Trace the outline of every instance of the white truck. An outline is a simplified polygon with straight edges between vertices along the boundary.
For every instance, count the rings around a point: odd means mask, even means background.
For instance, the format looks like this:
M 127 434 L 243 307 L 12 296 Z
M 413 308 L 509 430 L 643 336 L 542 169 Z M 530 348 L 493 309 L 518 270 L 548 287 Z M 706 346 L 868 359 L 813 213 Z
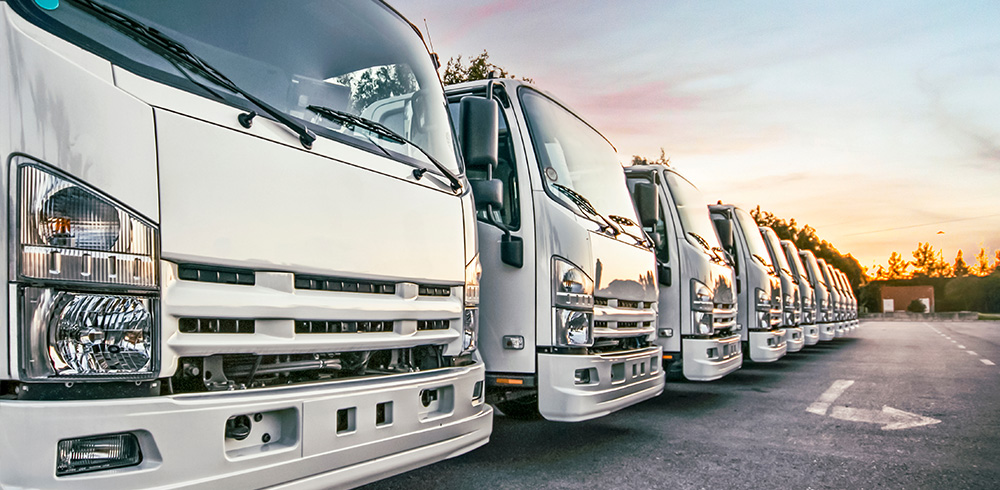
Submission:
M 857 329 L 859 323 L 857 317 L 858 308 L 857 299 L 850 284 L 850 281 L 847 276 L 842 270 L 836 269 L 837 276 L 842 292 L 847 299 L 847 306 L 846 318 L 848 323 L 848 327 L 852 332 Z
M 786 332 L 787 348 L 788 352 L 796 352 L 802 349 L 804 345 L 803 330 L 800 324 L 800 318 L 801 308 L 798 288 L 793 273 L 775 232 L 770 227 L 760 227 L 760 231 L 763 237 L 780 280 L 782 316 L 782 324 Z
M 840 291 L 840 289 L 835 280 L 834 272 L 834 268 L 823 259 L 819 257 L 817 260 L 820 267 L 824 282 L 828 287 L 832 297 L 836 337 L 843 337 L 847 335 L 849 330 L 848 325 L 845 319 L 847 309 L 844 296 Z
M 737 325 L 736 278 L 713 224 L 701 192 L 674 169 L 665 165 L 634 165 L 625 168 L 628 184 L 643 222 L 650 224 L 645 230 L 655 243 L 658 272 L 660 309 L 657 326 L 658 343 L 663 349 L 664 369 L 679 365 L 685 378 L 695 381 L 709 381 L 718 379 L 740 368 L 743 360 L 740 333 Z M 656 208 L 642 205 L 649 192 L 654 192 L 658 201 Z M 727 246 L 732 247 L 733 234 L 731 229 L 720 238 Z
M 467 154 L 469 176 L 477 200 L 482 271 L 479 348 L 486 363 L 488 396 L 504 413 L 517 416 L 538 414 L 553 421 L 580 421 L 599 417 L 661 394 L 665 376 L 660 366 L 661 348 L 654 343 L 657 302 L 657 292 L 652 245 L 642 234 L 615 149 L 602 135 L 554 97 L 518 80 L 497 79 L 462 83 L 445 88 L 460 141 L 492 136 L 499 146 L 497 164 L 473 165 L 476 158 Z M 499 132 L 491 135 L 476 134 L 467 129 L 459 109 L 466 100 L 489 97 L 500 105 Z
M 735 239 L 726 251 L 732 260 L 736 276 L 738 314 L 737 318 L 744 356 L 754 362 L 775 362 L 787 353 L 786 331 L 782 328 L 781 283 L 757 224 L 749 213 L 735 205 L 721 204 L 709 206 L 711 217 L 721 237 L 731 233 Z
M 816 319 L 814 304 L 815 304 L 815 293 L 809 280 L 803 263 L 800 258 L 799 251 L 795 244 L 789 240 L 781 240 L 780 245 L 791 268 L 792 276 L 797 286 L 799 297 L 799 308 L 800 326 L 803 331 L 803 339 L 806 346 L 816 345 L 820 340 L 819 328 Z
M 485 402 L 484 365 L 475 351 L 479 273 L 473 200 L 454 143 L 443 92 L 433 61 L 414 26 L 381 1 L 272 2 L 237 0 L 142 2 L 118 0 L 0 0 L 0 134 L 2 213 L 8 220 L 0 233 L 7 255 L 0 360 L 0 488 L 321 488 L 355 486 L 466 452 L 489 441 L 493 411 Z M 405 101 L 406 110 L 376 116 L 372 107 L 387 97 Z
M 819 330 L 820 341 L 830 341 L 836 337 L 836 329 L 832 299 L 832 295 L 824 280 L 818 261 L 812 251 L 804 250 L 799 252 L 807 276 L 815 294 L 814 307 L 814 314 Z

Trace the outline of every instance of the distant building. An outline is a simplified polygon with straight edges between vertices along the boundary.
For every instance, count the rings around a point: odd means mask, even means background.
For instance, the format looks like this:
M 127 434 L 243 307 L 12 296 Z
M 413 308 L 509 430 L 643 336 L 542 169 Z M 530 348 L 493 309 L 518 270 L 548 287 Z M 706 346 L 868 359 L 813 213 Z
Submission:
M 934 291 L 933 285 L 924 285 L 922 286 L 883 286 L 881 289 L 882 304 L 883 312 L 906 311 L 907 307 L 914 300 L 918 300 L 924 303 L 927 313 L 935 312 Z

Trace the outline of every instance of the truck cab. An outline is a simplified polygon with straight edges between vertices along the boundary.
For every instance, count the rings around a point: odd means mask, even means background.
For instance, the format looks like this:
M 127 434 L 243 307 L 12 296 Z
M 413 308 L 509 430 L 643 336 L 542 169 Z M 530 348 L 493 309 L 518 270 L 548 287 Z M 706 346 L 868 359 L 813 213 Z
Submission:
M 817 261 L 820 267 L 824 282 L 828 287 L 832 297 L 836 337 L 838 338 L 846 336 L 848 332 L 847 325 L 845 320 L 846 312 L 845 300 L 835 280 L 834 271 L 833 267 L 820 257 Z
M 445 87 L 460 142 L 489 136 L 497 139 L 498 165 L 469 167 L 469 176 L 475 189 L 482 270 L 479 349 L 486 363 L 488 398 L 508 415 L 539 413 L 548 420 L 572 422 L 596 418 L 658 395 L 664 388 L 664 374 L 660 364 L 662 349 L 654 343 L 657 312 L 656 274 L 652 243 L 645 238 L 629 194 L 615 148 L 601 134 L 553 96 L 525 83 L 507 78 L 469 82 Z M 465 127 L 459 108 L 476 99 L 491 99 L 499 105 L 498 132 L 492 135 L 474 134 Z
M 804 342 L 806 346 L 814 345 L 819 342 L 819 327 L 816 322 L 814 303 L 815 303 L 815 295 L 800 257 L 798 248 L 789 240 L 781 240 L 780 244 L 792 271 L 792 277 L 795 281 L 799 292 L 800 320 L 800 326 L 803 330 Z
M 843 293 L 847 299 L 847 310 L 846 318 L 848 322 L 848 327 L 850 331 L 856 330 L 858 326 L 857 313 L 858 309 L 857 300 L 846 274 L 842 271 L 838 269 L 837 272 L 838 279 Z
M 721 236 L 731 229 L 735 239 L 727 252 L 732 262 L 736 274 L 738 321 L 744 356 L 754 362 L 775 362 L 787 353 L 786 333 L 781 324 L 782 320 L 780 281 L 756 222 L 748 212 L 736 206 L 722 203 L 708 206 L 713 221 Z
M 806 273 L 815 294 L 814 309 L 816 322 L 819 328 L 820 341 L 830 341 L 836 337 L 836 330 L 832 300 L 832 296 L 820 270 L 820 266 L 813 252 L 809 250 L 804 250 L 799 252 Z
M 788 343 L 788 352 L 796 352 L 802 349 L 804 342 L 803 329 L 800 325 L 801 304 L 798 287 L 789 263 L 774 231 L 768 227 L 760 227 L 760 231 L 773 261 L 780 280 L 782 316 L 782 324 L 786 331 L 786 339 Z
M 660 308 L 657 327 L 657 344 L 663 348 L 664 368 L 679 364 L 685 378 L 696 381 L 709 381 L 718 379 L 740 368 L 742 364 L 742 349 L 737 324 L 736 279 L 707 209 L 705 200 L 699 190 L 671 167 L 664 165 L 636 165 L 625 168 L 629 188 L 642 215 L 646 209 L 650 216 L 642 216 L 644 223 L 650 223 L 646 231 L 656 245 Z M 654 191 L 659 204 L 654 208 L 641 206 L 649 191 Z M 730 244 L 734 238 L 730 229 L 727 237 Z
M 382 1 L 249 2 L 242 0 L 139 2 L 119 0 L 7 0 L 0 3 L 0 129 L 2 214 L 9 219 L 0 231 L 10 265 L 1 272 L 9 292 L 0 298 L 0 488 L 322 488 L 355 486 L 470 451 L 490 440 L 493 410 L 485 401 L 485 367 L 475 349 L 479 275 L 473 199 L 450 128 L 444 93 L 431 56 L 414 26 Z M 372 107 L 389 98 L 405 101 L 406 111 L 374 115 Z

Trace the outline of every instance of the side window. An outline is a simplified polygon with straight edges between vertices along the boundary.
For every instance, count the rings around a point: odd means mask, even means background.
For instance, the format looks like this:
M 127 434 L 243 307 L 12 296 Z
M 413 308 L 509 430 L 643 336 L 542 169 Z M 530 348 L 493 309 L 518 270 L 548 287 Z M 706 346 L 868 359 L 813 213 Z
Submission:
M 503 223 L 512 230 L 517 230 L 520 226 L 519 197 L 519 188 L 513 139 L 509 127 L 505 112 L 502 106 L 499 113 L 498 156 L 498 165 L 493 174 L 493 178 L 502 181 L 504 192 L 504 202 L 501 209 L 494 209 L 494 218 Z M 450 99 L 449 107 L 455 127 L 456 138 L 460 138 L 457 128 L 461 128 L 459 109 L 461 99 Z M 481 180 L 487 178 L 485 170 L 471 169 L 466 169 L 469 180 Z M 485 208 L 477 209 L 477 218 L 481 221 L 487 221 Z

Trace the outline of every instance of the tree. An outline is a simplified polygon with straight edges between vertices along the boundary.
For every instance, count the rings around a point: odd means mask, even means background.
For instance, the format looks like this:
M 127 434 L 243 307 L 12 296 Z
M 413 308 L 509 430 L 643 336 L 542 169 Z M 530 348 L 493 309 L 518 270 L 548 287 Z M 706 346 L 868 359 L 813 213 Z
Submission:
M 643 165 L 660 164 L 664 165 L 669 166 L 670 162 L 670 158 L 665 156 L 665 151 L 661 146 L 660 151 L 660 155 L 658 159 L 652 160 L 637 155 L 633 155 L 631 162 L 631 165 Z
M 955 277 L 963 277 L 967 276 L 971 273 L 971 269 L 968 266 L 964 260 L 963 255 L 963 251 L 959 249 L 956 256 L 954 263 L 952 267 L 952 275 Z
M 411 70 L 404 65 L 389 65 L 350 73 L 337 78 L 338 82 L 349 87 L 351 91 L 351 111 L 359 114 L 373 102 L 400 95 L 411 93 L 418 89 L 416 79 Z
M 999 249 L 995 251 L 994 257 L 994 261 L 991 274 L 1000 274 L 1000 249 Z
M 935 252 L 929 242 L 925 243 L 919 241 L 917 249 L 912 252 L 913 260 L 909 263 L 914 267 L 913 277 L 948 277 L 950 270 L 950 266 L 943 260 L 943 252 L 939 251 Z
M 896 252 L 892 252 L 888 260 L 886 272 L 886 279 L 905 279 L 908 275 L 907 270 L 910 264 L 902 258 L 900 254 Z
M 973 274 L 980 276 L 985 276 L 989 274 L 991 270 L 988 258 L 988 254 L 985 248 L 981 247 L 980 251 L 976 256 L 976 260 L 975 264 L 972 268 Z
M 446 64 L 445 72 L 442 78 L 444 84 L 449 85 L 469 81 L 489 79 L 492 72 L 496 78 L 518 78 L 506 70 L 490 62 L 488 52 L 484 49 L 480 55 L 468 58 L 469 63 L 467 66 L 462 63 L 462 55 L 450 58 Z M 533 82 L 530 78 L 522 77 L 521 80 L 528 82 Z
M 906 311 L 916 313 L 922 313 L 926 312 L 926 306 L 923 302 L 918 299 L 913 299 L 910 303 L 906 308 Z

